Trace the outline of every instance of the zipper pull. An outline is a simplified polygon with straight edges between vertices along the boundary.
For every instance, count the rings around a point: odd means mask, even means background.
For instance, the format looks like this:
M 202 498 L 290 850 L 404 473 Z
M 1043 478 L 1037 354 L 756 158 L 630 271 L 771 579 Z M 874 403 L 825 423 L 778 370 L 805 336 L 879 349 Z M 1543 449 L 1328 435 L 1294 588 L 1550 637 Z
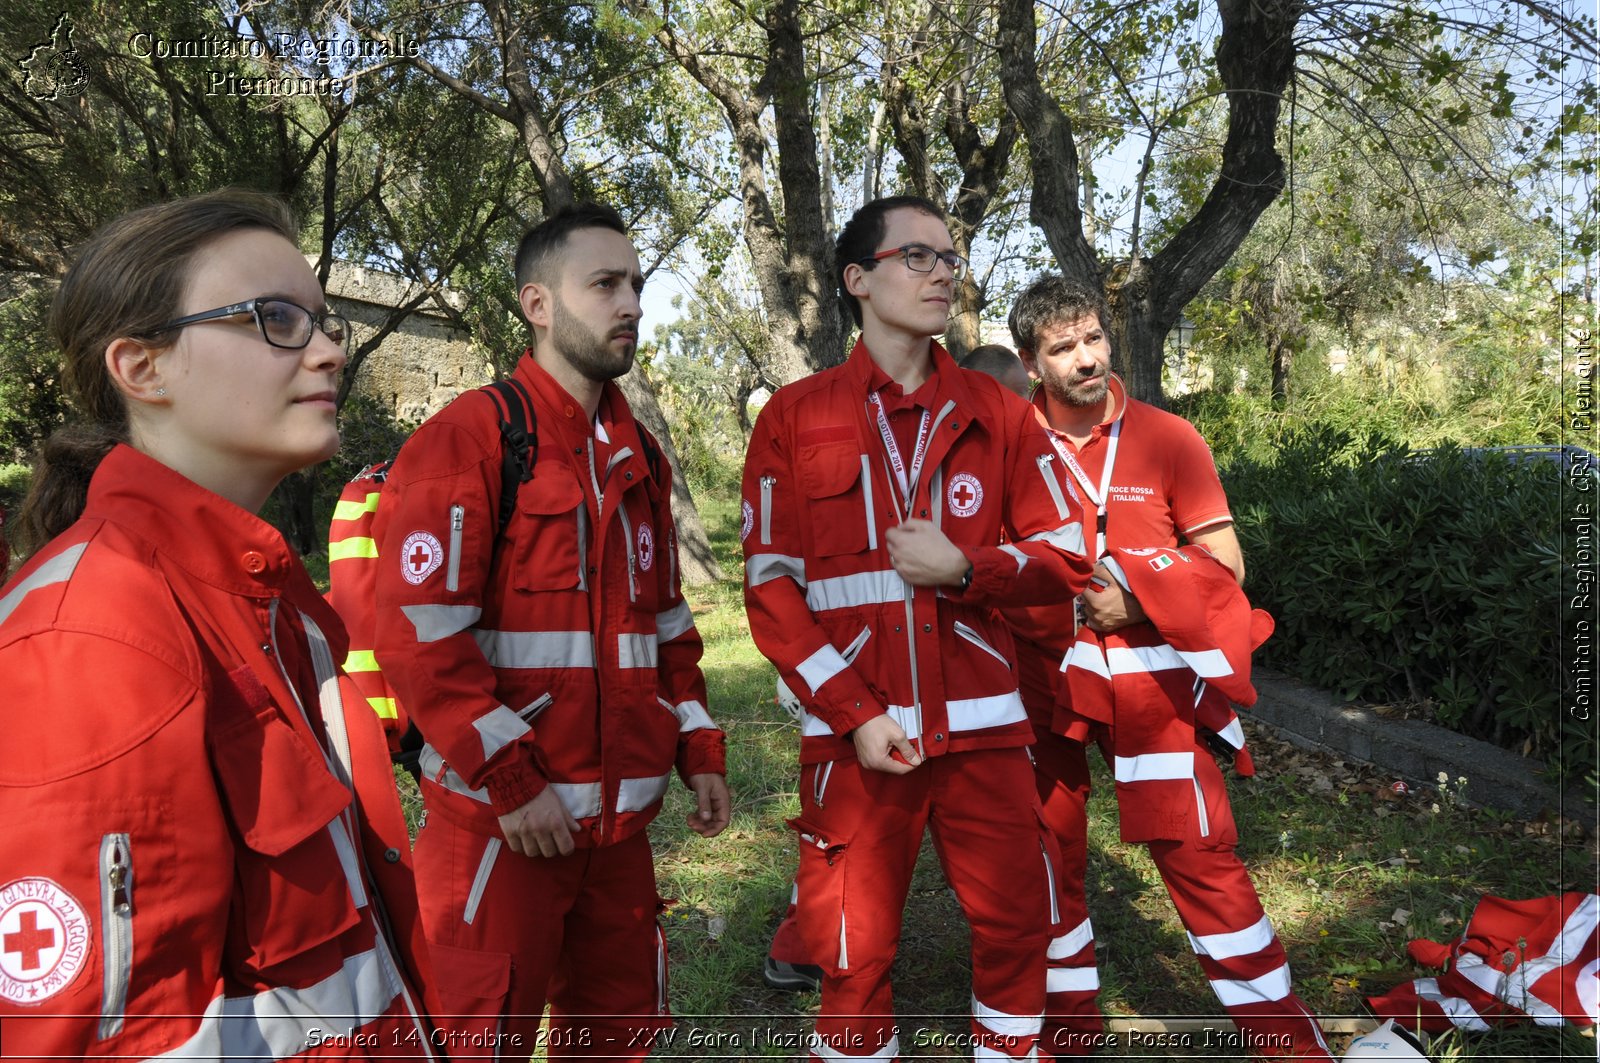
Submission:
M 123 850 L 119 847 L 113 851 L 113 864 L 109 870 L 108 877 L 112 892 L 113 909 L 119 914 L 126 915 L 131 914 L 131 891 L 128 880 L 128 871 Z
M 451 506 L 450 517 L 451 515 L 451 529 L 458 532 L 464 528 L 464 507 L 460 505 Z

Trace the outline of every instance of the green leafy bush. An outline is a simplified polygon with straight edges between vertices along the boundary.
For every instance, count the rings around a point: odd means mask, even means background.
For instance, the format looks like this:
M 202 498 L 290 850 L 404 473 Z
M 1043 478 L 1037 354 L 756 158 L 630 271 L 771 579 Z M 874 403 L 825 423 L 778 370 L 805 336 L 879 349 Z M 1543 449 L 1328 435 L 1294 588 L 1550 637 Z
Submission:
M 1324 423 L 1287 429 L 1276 452 L 1267 460 L 1240 458 L 1222 472 L 1248 562 L 1250 598 L 1277 618 L 1277 632 L 1260 653 L 1260 661 L 1352 699 L 1403 702 L 1423 708 L 1442 726 L 1544 759 L 1557 774 L 1593 769 L 1600 754 L 1593 728 L 1563 711 L 1573 703 L 1574 675 L 1564 666 L 1562 633 L 1574 631 L 1579 614 L 1562 588 L 1574 584 L 1570 560 L 1562 558 L 1562 474 L 1556 463 L 1510 463 L 1499 453 L 1465 453 L 1451 446 L 1420 455 L 1378 433 L 1361 437 Z

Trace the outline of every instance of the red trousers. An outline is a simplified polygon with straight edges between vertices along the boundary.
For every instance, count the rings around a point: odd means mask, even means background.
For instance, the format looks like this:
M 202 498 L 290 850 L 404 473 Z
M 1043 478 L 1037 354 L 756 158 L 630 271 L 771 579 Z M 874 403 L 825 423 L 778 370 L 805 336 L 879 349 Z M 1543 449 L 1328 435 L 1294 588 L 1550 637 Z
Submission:
M 1053 919 L 1054 845 L 1041 821 L 1028 763 L 1022 748 L 955 753 L 933 758 L 905 776 L 862 770 L 853 760 L 802 768 L 800 817 L 791 823 L 800 837 L 798 891 L 803 900 L 794 919 L 805 956 L 824 968 L 822 999 L 811 1058 L 897 1060 L 898 1050 L 890 976 L 909 885 L 925 828 L 930 829 L 946 877 L 972 929 L 973 1009 L 971 1035 L 990 1058 L 1030 1058 L 1037 1045 L 1045 994 L 1043 959 Z
M 524 1062 L 541 1046 L 549 1059 L 588 1058 L 639 1060 L 648 1054 L 656 1032 L 671 1025 L 666 1006 L 666 946 L 656 919 L 660 907 L 648 838 L 642 832 L 614 845 L 577 850 L 564 858 L 526 857 L 513 852 L 500 837 L 490 838 L 433 814 L 419 834 L 414 853 L 420 905 L 444 1014 L 434 1018 L 451 1059 L 494 1058 Z M 539 1030 L 546 1002 L 551 1008 L 549 1028 Z
M 1207 834 L 1201 836 L 1199 818 L 1191 816 L 1189 838 L 1146 843 L 1212 988 L 1244 1037 L 1246 1047 L 1259 1058 L 1302 1057 L 1332 1059 L 1314 1017 L 1291 989 L 1287 958 L 1237 852 L 1238 833 L 1221 771 L 1207 748 L 1197 740 L 1194 760 L 1197 785 L 1205 797 Z M 1072 1035 L 1100 1030 L 1093 936 L 1086 910 L 1087 802 L 1091 784 L 1084 745 L 1036 727 L 1036 743 L 1032 748 L 1041 803 L 1060 850 L 1064 874 L 1059 878 L 1063 933 L 1052 941 L 1049 956 L 1049 996 L 1042 1053 L 1088 1055 L 1088 1044 Z M 1025 704 L 1054 704 L 1049 682 L 1024 656 L 1020 671 Z

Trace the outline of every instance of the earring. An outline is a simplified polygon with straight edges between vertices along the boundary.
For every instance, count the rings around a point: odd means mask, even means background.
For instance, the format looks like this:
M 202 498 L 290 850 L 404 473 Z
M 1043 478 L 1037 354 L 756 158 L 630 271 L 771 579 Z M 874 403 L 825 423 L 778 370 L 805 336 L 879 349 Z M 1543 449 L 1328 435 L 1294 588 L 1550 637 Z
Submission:
M 155 392 L 155 395 L 159 397 L 167 395 L 167 389 L 163 387 L 159 387 Z

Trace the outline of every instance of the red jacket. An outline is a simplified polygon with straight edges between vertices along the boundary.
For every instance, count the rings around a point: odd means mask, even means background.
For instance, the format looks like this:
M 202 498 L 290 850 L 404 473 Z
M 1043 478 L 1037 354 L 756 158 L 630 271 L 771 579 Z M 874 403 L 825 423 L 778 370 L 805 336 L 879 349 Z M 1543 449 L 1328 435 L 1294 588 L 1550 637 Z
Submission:
M 333 662 L 344 653 L 342 628 L 281 536 L 269 525 L 129 447 L 116 447 L 95 472 L 84 517 L 37 554 L 0 593 L 0 731 L 0 821 L 7 823 L 0 847 L 0 1004 L 7 1056 L 149 1056 L 169 1052 L 213 1058 L 363 1055 L 368 1036 L 403 1054 L 425 1055 L 428 1033 L 415 990 L 423 950 L 408 862 L 409 848 L 379 727 L 364 705 L 345 703 Z
M 1257 695 L 1250 681 L 1250 655 L 1272 632 L 1271 618 L 1262 610 L 1252 610 L 1232 571 L 1202 546 L 1178 548 L 1121 548 L 1108 551 L 1102 562 L 1143 607 L 1149 620 L 1104 634 L 1082 626 L 1060 667 L 1064 675 L 1052 730 L 1081 742 L 1098 733 L 1114 772 L 1123 841 L 1185 838 L 1191 813 L 1204 817 L 1204 804 L 1193 782 L 1196 726 L 1214 732 L 1236 749 L 1239 773 L 1253 774 L 1242 730 L 1229 701 L 1253 705 Z
M 532 479 L 522 484 L 503 541 L 496 542 L 503 450 L 498 406 L 485 391 L 467 392 L 425 423 L 404 446 L 389 473 L 374 528 L 379 553 L 376 648 L 385 676 L 427 739 L 421 763 L 428 807 L 471 829 L 498 836 L 497 816 L 515 810 L 551 785 L 583 828 L 575 840 L 581 846 L 613 843 L 641 830 L 658 811 L 675 763 L 682 775 L 724 771 L 723 738 L 706 713 L 701 641 L 680 589 L 675 532 L 670 510 L 670 467 L 661 459 L 657 480 L 639 427 L 617 387 L 606 385 L 598 417 L 610 443 L 600 442 L 581 408 L 527 353 L 514 372 L 532 396 L 538 435 Z
M 378 556 L 373 530 L 382 488 L 392 462 L 386 461 L 363 468 L 343 489 L 330 523 L 328 552 L 330 569 L 330 586 L 326 598 L 345 622 L 351 647 L 341 666 L 359 692 L 358 697 L 370 707 L 382 725 L 392 750 L 397 749 L 410 721 L 377 662 L 375 651 L 375 604 Z
M 961 369 L 935 344 L 937 381 L 922 472 L 914 486 L 911 515 L 935 521 L 974 565 L 969 588 L 910 588 L 890 564 L 885 533 L 897 523 L 899 494 L 869 396 L 874 365 L 860 341 L 846 363 L 784 387 L 764 407 L 749 445 L 743 479 L 746 600 L 752 636 L 805 707 L 801 760 L 810 763 L 855 757 L 848 731 L 888 711 L 928 756 L 975 748 L 1027 745 L 1033 736 L 1017 690 L 1010 633 L 993 608 L 1000 602 L 1069 599 L 1084 587 L 1091 567 L 1082 555 L 1081 507 L 1029 405 L 984 375 Z

